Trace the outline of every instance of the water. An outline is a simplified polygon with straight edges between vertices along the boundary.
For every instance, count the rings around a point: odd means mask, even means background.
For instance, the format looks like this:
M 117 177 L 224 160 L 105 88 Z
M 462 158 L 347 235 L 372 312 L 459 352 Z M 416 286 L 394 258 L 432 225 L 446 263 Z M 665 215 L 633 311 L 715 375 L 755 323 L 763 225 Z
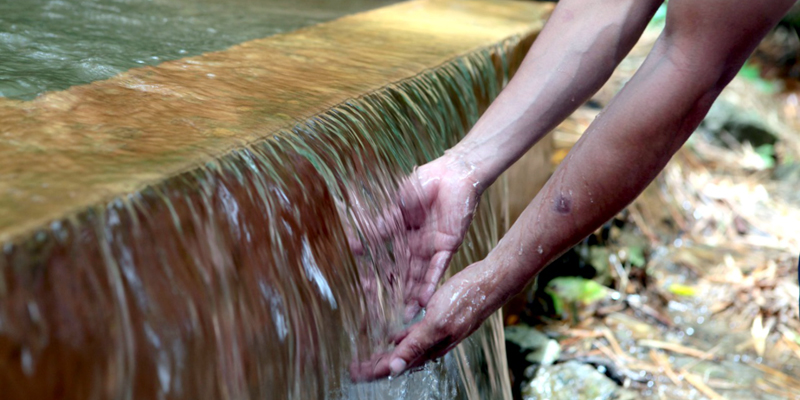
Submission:
M 446 358 L 408 376 L 371 383 L 353 384 L 346 372 L 351 361 L 388 348 L 386 334 L 401 326 L 403 278 L 408 266 L 404 233 L 400 228 L 392 239 L 381 240 L 369 223 L 391 204 L 401 181 L 415 166 L 440 155 L 467 131 L 510 75 L 509 51 L 518 45 L 511 41 L 462 57 L 439 68 L 336 107 L 287 131 L 233 152 L 213 162 L 71 218 L 54 222 L 22 243 L 6 244 L 0 262 L 0 383 L 4 399 L 54 398 L 71 399 L 313 399 L 501 399 L 509 396 L 500 317 L 496 315 Z M 497 212 L 489 199 L 484 199 L 463 247 L 454 259 L 450 274 L 483 257 L 497 239 Z M 350 250 L 346 229 L 367 249 L 357 258 Z
M 62 90 L 71 86 L 108 78 L 129 69 L 223 49 L 248 40 L 269 36 L 327 21 L 346 15 L 392 3 L 388 0 L 173 0 L 0 0 L 0 97 L 29 100 L 46 91 Z

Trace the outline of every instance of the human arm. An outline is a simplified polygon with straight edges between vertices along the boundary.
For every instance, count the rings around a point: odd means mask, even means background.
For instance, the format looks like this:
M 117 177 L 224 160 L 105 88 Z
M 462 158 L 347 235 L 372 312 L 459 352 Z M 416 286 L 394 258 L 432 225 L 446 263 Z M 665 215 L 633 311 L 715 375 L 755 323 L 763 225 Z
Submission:
M 471 222 L 475 207 L 483 191 L 510 165 L 600 88 L 637 40 L 661 0 L 561 0 L 512 80 L 465 138 L 443 156 L 417 169 L 409 180 L 417 186 L 407 191 L 399 203 L 405 204 L 405 218 L 420 221 L 410 233 L 411 241 L 422 245 L 410 245 L 417 261 L 410 269 L 406 295 L 407 315 L 411 316 L 428 304 L 454 252 L 458 249 Z
M 710 0 L 703 2 L 675 0 L 670 2 L 666 28 L 643 66 L 590 127 L 549 181 L 498 245 L 484 260 L 470 266 L 443 284 L 431 298 L 424 319 L 410 329 L 391 354 L 380 356 L 359 372 L 376 376 L 398 373 L 444 354 L 479 327 L 481 322 L 519 291 L 546 265 L 619 211 L 637 196 L 656 175 L 696 128 L 721 90 L 730 81 L 759 41 L 794 2 L 789 0 L 771 2 Z M 472 153 L 461 153 L 466 158 Z
M 662 1 L 655 0 L 561 0 L 514 77 L 464 139 L 451 149 L 443 159 L 468 164 L 476 170 L 475 178 L 483 189 L 491 185 L 500 174 L 516 161 L 534 144 L 554 128 L 599 90 L 636 42 Z
M 390 212 L 390 222 L 380 225 L 410 228 L 401 235 L 407 237 L 410 256 L 405 278 L 406 318 L 410 318 L 427 305 L 452 257 L 462 242 L 471 222 L 479 197 L 504 169 L 600 88 L 636 41 L 661 0 L 561 0 L 512 80 L 470 132 L 460 143 L 441 157 L 416 169 L 399 193 L 398 206 Z M 367 361 L 364 367 L 355 364 L 353 375 L 356 379 L 364 379 L 387 374 L 385 369 L 374 375 Z

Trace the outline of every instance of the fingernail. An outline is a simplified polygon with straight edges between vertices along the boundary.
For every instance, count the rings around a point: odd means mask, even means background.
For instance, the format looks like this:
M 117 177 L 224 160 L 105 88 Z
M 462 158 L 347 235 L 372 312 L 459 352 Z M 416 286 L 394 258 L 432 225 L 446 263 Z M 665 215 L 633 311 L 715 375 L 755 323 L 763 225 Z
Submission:
M 398 375 L 405 371 L 407 364 L 405 361 L 399 358 L 394 358 L 390 363 L 390 369 L 392 373 L 393 377 Z

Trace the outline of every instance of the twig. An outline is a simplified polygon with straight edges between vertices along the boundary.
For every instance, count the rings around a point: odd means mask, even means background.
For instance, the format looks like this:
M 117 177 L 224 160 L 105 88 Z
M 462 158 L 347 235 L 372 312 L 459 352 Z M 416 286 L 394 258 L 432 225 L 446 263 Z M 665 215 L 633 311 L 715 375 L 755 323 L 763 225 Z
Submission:
M 635 224 L 650 241 L 652 243 L 659 243 L 659 239 L 649 226 L 645 222 L 640 210 L 634 206 L 629 208 L 630 214 Z
M 679 378 L 672 367 L 668 359 L 665 355 L 659 353 L 655 350 L 651 349 L 649 353 L 651 358 L 658 366 L 662 368 L 665 374 L 676 386 L 681 387 L 682 385 Z
M 780 371 L 762 364 L 758 364 L 750 363 L 751 366 L 764 372 L 766 380 L 776 384 L 781 385 L 796 392 L 800 392 L 800 380 L 790 376 Z
M 659 349 L 686 355 L 697 358 L 706 359 L 712 358 L 713 354 L 674 343 L 654 340 L 640 340 L 638 343 L 639 346 Z
M 699 377 L 685 370 L 681 370 L 681 374 L 686 380 L 689 383 L 706 396 L 712 400 L 725 400 L 724 398 L 711 388 Z
M 763 379 L 758 377 L 755 382 L 758 389 L 766 393 L 774 395 L 780 398 L 789 399 L 798 399 L 798 397 L 795 393 L 794 395 L 790 392 L 779 389 L 772 386 Z
M 577 329 L 570 329 L 563 333 L 565 335 L 576 338 L 593 338 L 602 337 L 604 334 L 595 330 Z
M 689 363 L 684 366 L 684 369 L 690 370 L 695 366 L 700 363 L 714 357 L 715 356 L 717 351 L 721 348 L 722 344 L 721 343 L 716 346 L 715 346 L 707 352 L 708 356 L 709 357 L 698 358 L 695 360 Z
M 782 341 L 783 340 L 785 345 L 794 353 L 794 355 L 800 359 L 800 345 L 799 345 L 793 340 L 792 340 L 784 333 L 782 337 Z
M 618 357 L 624 359 L 628 361 L 635 361 L 631 356 L 624 352 L 619 343 L 611 331 L 608 327 L 604 326 L 599 330 L 603 333 L 603 337 L 609 342 L 609 344 Z

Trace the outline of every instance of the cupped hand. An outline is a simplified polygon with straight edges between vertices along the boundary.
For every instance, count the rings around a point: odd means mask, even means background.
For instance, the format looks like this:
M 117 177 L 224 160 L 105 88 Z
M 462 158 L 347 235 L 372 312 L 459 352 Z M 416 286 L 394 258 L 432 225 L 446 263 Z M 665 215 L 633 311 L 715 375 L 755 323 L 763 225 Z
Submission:
M 409 320 L 418 313 L 421 308 L 426 307 L 453 256 L 463 241 L 477 208 L 482 190 L 482 186 L 476 175 L 474 167 L 454 157 L 446 155 L 416 169 L 401 190 L 398 203 L 398 217 L 403 221 L 398 225 L 404 228 L 410 257 L 406 274 L 404 298 L 406 306 L 406 319 Z
M 395 240 L 394 246 L 402 246 L 404 250 L 402 259 L 403 295 L 406 321 L 410 321 L 422 308 L 427 308 L 426 315 L 421 322 L 399 334 L 390 334 L 397 346 L 391 354 L 379 354 L 366 361 L 356 361 L 351 367 L 351 377 L 356 380 L 369 380 L 389 376 L 389 356 L 396 353 L 395 370 L 400 371 L 444 354 L 479 326 L 486 317 L 477 310 L 486 295 L 477 293 L 478 287 L 470 288 L 463 279 L 465 271 L 450 280 L 437 291 L 437 287 L 454 254 L 461 245 L 472 221 L 484 187 L 474 167 L 452 155 L 445 155 L 414 170 L 400 187 L 396 200 L 379 221 L 367 222 L 363 231 L 369 231 L 385 240 Z M 363 284 L 369 287 L 376 285 L 375 276 L 367 276 Z M 352 240 L 351 245 L 357 254 L 365 249 L 359 247 L 358 241 Z
M 484 320 L 502 305 L 503 296 L 500 295 L 500 279 L 495 271 L 485 262 L 480 262 L 471 265 L 445 282 L 435 293 L 429 301 L 424 318 L 396 338 L 396 347 L 390 352 L 373 356 L 370 360 L 352 363 L 351 368 L 351 377 L 357 381 L 367 381 L 399 374 L 409 369 L 421 366 L 426 362 L 443 356 L 480 327 Z

